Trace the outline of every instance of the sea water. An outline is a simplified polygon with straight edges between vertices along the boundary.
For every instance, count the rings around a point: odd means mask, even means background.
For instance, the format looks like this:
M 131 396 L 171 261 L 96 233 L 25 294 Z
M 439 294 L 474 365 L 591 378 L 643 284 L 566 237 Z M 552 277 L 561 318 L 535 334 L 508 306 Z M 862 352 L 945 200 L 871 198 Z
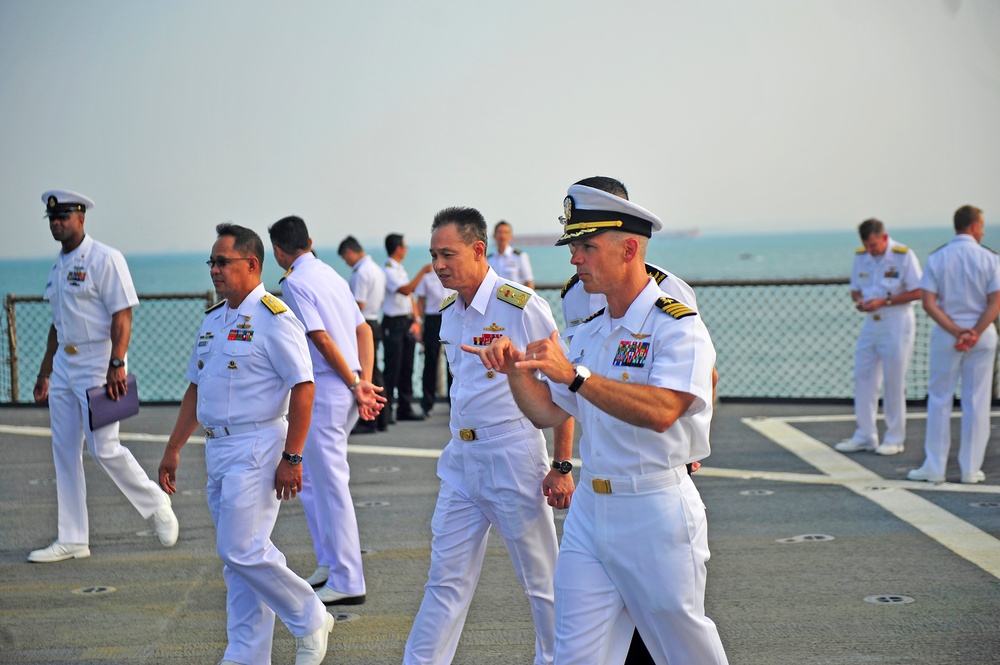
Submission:
M 845 278 L 849 276 L 855 250 L 861 245 L 853 228 L 834 231 L 824 231 L 747 234 L 706 234 L 693 237 L 653 237 L 650 242 L 646 259 L 688 281 L 826 278 Z M 206 252 L 167 254 L 127 254 L 126 258 L 138 294 L 195 293 L 212 290 Z M 59 246 L 52 242 L 52 259 L 0 259 L 0 296 L 12 293 L 22 296 L 43 294 L 49 271 Z M 563 284 L 574 272 L 567 247 L 533 244 L 525 247 L 533 268 L 536 286 Z M 922 264 L 929 252 L 948 242 L 953 233 L 945 228 L 892 229 L 892 238 L 911 247 Z M 429 259 L 429 241 L 411 243 L 403 264 L 413 276 Z M 316 254 L 346 278 L 351 270 L 338 256 L 334 245 L 317 247 Z M 265 259 L 263 278 L 268 289 L 280 290 L 279 281 L 283 272 L 268 253 Z M 380 243 L 371 242 L 366 245 L 367 252 L 380 264 L 387 258 Z

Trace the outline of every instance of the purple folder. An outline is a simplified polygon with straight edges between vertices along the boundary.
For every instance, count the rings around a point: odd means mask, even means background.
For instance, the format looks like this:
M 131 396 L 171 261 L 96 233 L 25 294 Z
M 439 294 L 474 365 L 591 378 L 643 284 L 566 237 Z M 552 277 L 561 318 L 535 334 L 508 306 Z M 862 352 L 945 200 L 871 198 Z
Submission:
M 126 394 L 115 401 L 108 397 L 106 385 L 92 387 L 87 390 L 88 407 L 91 432 L 110 424 L 135 415 L 139 412 L 139 402 L 135 375 L 130 373 L 126 376 L 127 386 Z

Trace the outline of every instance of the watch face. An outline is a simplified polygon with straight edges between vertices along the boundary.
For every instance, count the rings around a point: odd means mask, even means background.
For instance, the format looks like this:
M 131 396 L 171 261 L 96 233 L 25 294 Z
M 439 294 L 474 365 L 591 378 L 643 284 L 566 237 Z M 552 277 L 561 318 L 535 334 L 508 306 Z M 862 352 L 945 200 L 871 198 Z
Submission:
M 124 361 L 118 358 L 112 358 L 110 362 L 110 366 L 114 368 L 119 368 L 124 366 Z

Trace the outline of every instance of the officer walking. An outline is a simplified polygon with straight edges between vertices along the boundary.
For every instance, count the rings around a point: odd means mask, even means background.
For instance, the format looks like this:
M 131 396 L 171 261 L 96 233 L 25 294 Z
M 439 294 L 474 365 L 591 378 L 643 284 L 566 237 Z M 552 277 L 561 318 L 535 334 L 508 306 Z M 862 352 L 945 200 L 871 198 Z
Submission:
M 56 541 L 48 547 L 30 552 L 28 562 L 48 563 L 90 556 L 86 487 L 81 448 L 84 440 L 93 460 L 105 471 L 144 519 L 150 519 L 161 543 L 170 548 L 178 538 L 178 523 L 166 494 L 151 480 L 119 438 L 119 423 L 113 423 L 93 431 L 89 425 L 86 389 L 106 383 L 108 397 L 118 399 L 126 393 L 126 356 L 131 334 L 132 310 L 139 303 L 124 256 L 117 250 L 95 240 L 84 232 L 85 213 L 95 205 L 90 198 L 73 191 L 53 190 L 42 194 L 52 235 L 63 247 L 51 270 L 44 297 L 52 306 L 52 322 L 33 394 L 36 403 L 49 402 L 58 505 L 58 533 Z
M 866 315 L 856 347 L 854 368 L 856 429 L 852 437 L 835 445 L 835 449 L 842 452 L 872 451 L 884 456 L 903 453 L 906 427 L 905 377 L 912 355 L 915 336 L 915 318 L 912 302 L 921 297 L 920 282 L 922 275 L 919 263 L 913 251 L 889 238 L 881 221 L 870 219 L 861 223 L 858 230 L 864 247 L 856 250 L 851 279 L 851 296 L 857 310 Z M 884 383 L 883 395 L 886 432 L 880 446 L 876 424 L 879 390 Z
M 362 604 L 366 598 L 356 514 L 349 489 L 350 471 L 347 459 L 347 438 L 360 413 L 366 421 L 373 421 L 385 400 L 370 380 L 374 355 L 372 333 L 356 304 L 346 281 L 313 254 L 308 230 L 302 218 L 292 216 L 276 221 L 268 230 L 276 262 L 287 271 L 281 280 L 283 297 L 305 327 L 314 371 L 315 387 L 311 424 L 305 443 L 302 467 L 303 483 L 300 495 L 317 558 L 317 570 L 306 580 L 314 587 L 324 604 Z
M 547 302 L 525 286 L 500 279 L 486 262 L 486 222 L 477 210 L 470 208 L 447 208 L 436 215 L 432 225 L 431 250 L 432 264 L 444 287 L 457 291 L 443 303 L 441 337 L 454 377 L 451 390 L 450 439 L 439 460 L 440 491 L 434 513 L 431 561 L 424 597 L 406 644 L 403 663 L 443 665 L 452 661 L 479 576 L 491 527 L 495 528 L 506 544 L 516 573 L 528 596 L 536 633 L 535 664 L 553 663 L 553 574 L 558 548 L 552 512 L 545 499 L 560 509 L 568 506 L 573 490 L 569 449 L 555 449 L 559 469 L 548 468 L 545 439 L 514 404 L 505 376 L 485 367 L 477 356 L 460 352 L 461 347 L 484 348 L 505 334 L 520 343 L 556 332 L 556 327 Z
M 566 520 L 556 574 L 556 662 L 567 665 L 623 662 L 636 627 L 655 662 L 717 664 L 728 663 L 715 624 L 705 615 L 704 602 L 708 550 L 705 506 L 685 467 L 709 455 L 707 421 L 693 416 L 712 410 L 712 382 L 715 352 L 701 317 L 683 303 L 666 296 L 646 273 L 644 260 L 649 236 L 663 225 L 651 212 L 607 191 L 604 177 L 584 179 L 570 187 L 564 201 L 565 231 L 557 244 L 570 246 L 571 262 L 588 292 L 605 294 L 608 307 L 581 324 L 573 335 L 567 357 L 557 335 L 537 339 L 523 347 L 506 337 L 483 349 L 463 346 L 478 355 L 487 370 L 506 372 L 517 404 L 538 428 L 552 426 L 572 415 L 582 424 L 580 485 Z M 547 381 L 537 381 L 535 372 L 542 371 Z
M 302 453 L 310 422 L 314 394 L 313 373 L 304 328 L 281 300 L 266 292 L 260 278 L 265 249 L 259 236 L 250 229 L 227 223 L 216 226 L 218 236 L 208 263 L 216 292 L 224 299 L 208 310 L 191 355 L 186 373 L 189 383 L 159 468 L 159 484 L 170 494 L 175 493 L 180 451 L 200 422 L 206 434 L 207 502 L 217 530 L 217 551 L 222 559 L 227 590 L 227 647 L 221 665 L 270 665 L 274 619 L 277 615 L 296 639 L 296 665 L 318 665 L 323 660 L 334 621 L 308 583 L 288 568 L 284 556 L 270 540 L 281 500 L 293 499 L 302 488 Z
M 981 469 L 990 435 L 990 406 L 993 370 L 997 347 L 997 333 L 995 322 L 1000 311 L 1000 257 L 980 243 L 985 234 L 983 211 L 967 204 L 954 213 L 955 236 L 949 243 L 931 253 L 921 282 L 923 307 L 936 324 L 931 331 L 925 459 L 922 466 L 907 473 L 910 480 L 944 482 L 951 441 L 950 416 L 957 382 L 961 377 L 961 438 L 958 458 L 962 482 L 972 484 L 984 482 L 986 476 Z

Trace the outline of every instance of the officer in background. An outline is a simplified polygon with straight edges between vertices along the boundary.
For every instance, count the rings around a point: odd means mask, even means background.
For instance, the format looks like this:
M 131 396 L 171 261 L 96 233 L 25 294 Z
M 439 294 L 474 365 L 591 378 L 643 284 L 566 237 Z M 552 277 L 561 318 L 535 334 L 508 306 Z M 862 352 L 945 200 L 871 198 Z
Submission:
M 422 321 L 422 341 L 424 349 L 424 363 L 422 375 L 422 389 L 421 406 L 424 417 L 429 416 L 434 404 L 437 391 L 440 356 L 440 328 L 442 319 L 439 309 L 445 298 L 455 292 L 444 288 L 433 269 L 425 275 L 415 290 L 417 313 L 417 319 Z
M 108 397 L 117 400 L 126 393 L 126 355 L 131 335 L 132 309 L 139 303 L 124 256 L 117 250 L 95 240 L 84 232 L 85 213 L 95 205 L 91 199 L 73 191 L 53 190 L 42 194 L 52 236 L 63 246 L 50 272 L 44 298 L 51 303 L 52 319 L 45 350 L 33 392 L 35 403 L 49 403 L 58 508 L 58 533 L 56 541 L 48 547 L 30 552 L 28 562 L 48 563 L 90 556 L 86 485 L 82 454 L 84 440 L 93 460 L 109 476 L 144 519 L 150 519 L 163 546 L 171 547 L 178 538 L 178 523 L 166 494 L 151 480 L 119 438 L 119 423 L 113 423 L 92 431 L 89 425 L 86 389 L 106 383 Z
M 408 249 L 402 235 L 393 233 L 386 236 L 385 247 L 388 257 L 384 265 L 386 283 L 382 325 L 384 342 L 385 384 L 386 409 L 390 412 L 389 423 L 393 425 L 398 420 L 424 420 L 423 414 L 413 409 L 412 379 L 416 339 L 420 332 L 421 322 L 414 318 L 415 309 L 412 295 L 422 278 L 432 269 L 429 264 L 422 267 L 412 281 L 402 264 Z M 391 413 L 395 404 L 395 414 Z
M 886 232 L 883 223 L 876 219 L 867 219 L 858 227 L 863 247 L 856 250 L 851 279 L 851 296 L 857 310 L 866 315 L 856 347 L 854 372 L 856 429 L 852 437 L 835 445 L 835 449 L 842 452 L 873 451 L 881 455 L 895 455 L 904 451 L 906 425 L 905 377 L 912 355 L 915 336 L 915 318 L 913 302 L 922 296 L 919 286 L 922 275 L 919 263 L 913 251 L 891 239 Z M 886 432 L 880 446 L 876 425 L 879 391 L 884 382 L 883 398 Z
M 406 644 L 403 663 L 443 665 L 452 661 L 479 576 L 491 527 L 496 529 L 508 549 L 516 573 L 528 597 L 536 632 L 535 664 L 553 663 L 553 574 L 558 547 L 552 511 L 545 501 L 564 509 L 569 503 L 574 487 L 569 463 L 552 470 L 546 462 L 546 440 L 514 404 L 505 376 L 485 367 L 477 356 L 461 352 L 460 348 L 484 348 L 505 334 L 520 343 L 557 331 L 547 301 L 522 285 L 500 279 L 486 261 L 487 227 L 482 215 L 473 208 L 447 208 L 436 215 L 432 225 L 431 252 L 433 266 L 444 287 L 457 291 L 443 304 L 441 336 L 454 378 L 451 390 L 450 439 L 439 460 L 437 470 L 442 483 L 432 521 L 433 532 L 431 562 L 424 597 Z M 571 450 L 555 449 L 556 459 L 569 459 Z
M 383 338 L 382 328 L 379 319 L 385 296 L 385 273 L 371 257 L 366 254 L 358 241 L 352 236 L 347 236 L 341 243 L 338 249 L 338 254 L 352 270 L 349 280 L 350 289 L 365 320 L 372 331 L 373 339 L 373 352 L 372 381 L 375 386 L 384 387 L 384 377 L 378 361 L 378 350 Z M 360 419 L 351 434 L 364 434 L 387 430 L 390 410 L 382 408 L 373 424 Z
M 487 258 L 488 263 L 501 278 L 520 283 L 534 289 L 534 283 L 533 274 L 528 254 L 522 250 L 513 248 L 510 244 L 513 238 L 512 227 L 508 222 L 501 220 L 495 226 L 493 235 L 496 245 L 496 251 L 490 254 Z
M 565 523 L 556 573 L 556 662 L 564 665 L 623 662 L 636 627 L 655 662 L 715 664 L 728 663 L 716 626 L 703 612 L 708 552 L 705 507 L 686 466 L 709 455 L 707 420 L 693 417 L 712 408 L 712 382 L 715 352 L 701 317 L 685 304 L 666 296 L 646 273 L 645 256 L 649 236 L 663 224 L 649 211 L 593 185 L 604 178 L 589 178 L 570 187 L 564 202 L 566 231 L 556 244 L 570 244 L 571 260 L 588 292 L 605 294 L 608 306 L 577 327 L 566 356 L 557 334 L 522 346 L 507 337 L 475 350 L 487 369 L 506 372 L 517 404 L 538 428 L 552 426 L 571 415 L 582 423 L 580 485 Z M 534 378 L 539 370 L 547 381 Z
M 982 210 L 969 205 L 959 208 L 954 215 L 955 236 L 949 243 L 931 253 L 921 282 L 923 307 L 936 324 L 931 331 L 925 457 L 922 466 L 907 473 L 910 480 L 944 482 L 951 441 L 950 417 L 957 382 L 961 377 L 961 438 L 958 459 L 963 483 L 975 484 L 985 481 L 985 475 L 981 469 L 990 435 L 990 407 L 993 371 L 997 347 L 997 333 L 995 322 L 1000 311 L 1000 259 L 995 252 L 981 245 L 985 223 Z
M 310 429 L 306 439 L 302 466 L 303 486 L 300 495 L 317 558 L 317 569 L 307 580 L 325 604 L 362 604 L 366 593 L 356 515 L 349 488 L 350 472 L 347 457 L 348 436 L 360 413 L 364 420 L 372 422 L 386 400 L 370 380 L 374 354 L 371 330 L 363 317 L 345 280 L 313 254 L 308 230 L 302 218 L 292 216 L 276 221 L 268 230 L 276 261 L 286 271 L 281 281 L 283 297 L 305 327 L 314 371 L 315 391 Z
M 275 614 L 296 638 L 296 665 L 318 665 L 323 660 L 334 621 L 308 583 L 288 568 L 284 556 L 270 540 L 281 500 L 293 499 L 302 488 L 302 453 L 310 423 L 314 390 L 312 367 L 304 327 L 281 300 L 266 292 L 260 278 L 265 251 L 260 237 L 250 229 L 227 223 L 216 226 L 217 235 L 208 264 L 215 289 L 222 300 L 207 311 L 185 373 L 189 382 L 159 468 L 159 483 L 168 494 L 175 493 L 180 451 L 200 422 L 206 434 L 207 502 L 217 533 L 217 551 L 222 559 L 227 590 L 227 623 L 228 643 L 222 665 L 270 665 Z

